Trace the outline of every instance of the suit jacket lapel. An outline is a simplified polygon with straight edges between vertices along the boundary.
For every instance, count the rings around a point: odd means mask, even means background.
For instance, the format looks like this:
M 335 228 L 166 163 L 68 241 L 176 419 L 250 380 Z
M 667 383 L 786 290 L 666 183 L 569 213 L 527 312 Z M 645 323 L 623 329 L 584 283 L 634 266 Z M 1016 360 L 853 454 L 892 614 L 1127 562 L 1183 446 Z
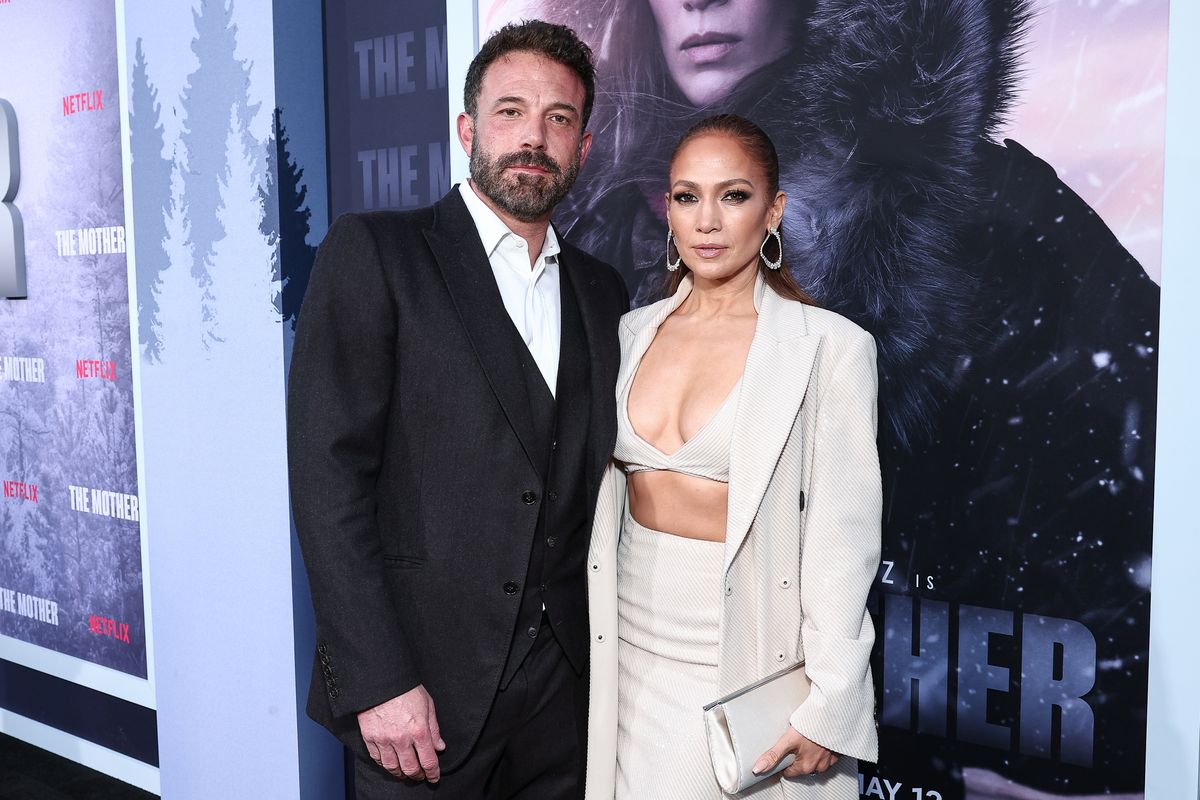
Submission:
M 598 306 L 596 287 L 597 277 L 580 267 L 581 259 L 577 251 L 559 236 L 560 248 L 559 266 L 562 277 L 572 289 L 582 321 L 586 340 L 590 374 L 590 394 L 586 473 L 588 496 L 594 498 L 605 466 L 609 462 L 615 441 L 616 431 L 611 387 L 615 385 L 619 362 L 614 353 L 604 345 L 613 339 L 611 314 L 606 318 Z
M 724 567 L 727 571 L 743 542 L 755 517 L 784 446 L 791 433 L 807 388 L 812 368 L 820 343 L 820 336 L 808 335 L 802 306 L 782 300 L 768 289 L 763 295 L 757 327 L 748 355 L 734 423 L 733 445 L 731 449 L 726 540 L 724 551 Z
M 512 347 L 512 323 L 503 304 L 488 258 L 469 212 L 456 187 L 437 204 L 434 227 L 424 232 L 484 374 L 534 468 L 540 472 L 543 461 L 538 455 L 528 392 L 518 350 Z

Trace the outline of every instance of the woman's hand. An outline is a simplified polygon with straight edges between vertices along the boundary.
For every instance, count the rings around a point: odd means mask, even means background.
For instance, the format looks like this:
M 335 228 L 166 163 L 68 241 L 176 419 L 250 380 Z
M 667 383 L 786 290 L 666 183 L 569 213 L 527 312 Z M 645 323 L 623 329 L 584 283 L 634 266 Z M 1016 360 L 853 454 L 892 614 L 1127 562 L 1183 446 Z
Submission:
M 828 749 L 810 740 L 789 725 L 786 731 L 770 749 L 760 756 L 754 765 L 753 771 L 756 775 L 768 772 L 782 759 L 789 754 L 795 754 L 795 761 L 782 772 L 783 777 L 792 778 L 822 773 L 838 762 L 838 756 Z

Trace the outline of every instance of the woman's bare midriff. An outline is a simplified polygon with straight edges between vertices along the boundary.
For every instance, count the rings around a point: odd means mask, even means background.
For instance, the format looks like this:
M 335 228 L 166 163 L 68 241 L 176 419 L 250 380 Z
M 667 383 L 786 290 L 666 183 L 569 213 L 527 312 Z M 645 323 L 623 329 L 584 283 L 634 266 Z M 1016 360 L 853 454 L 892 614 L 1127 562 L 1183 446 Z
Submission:
M 726 533 L 728 494 L 728 484 L 675 472 L 657 470 L 636 472 L 628 477 L 628 491 L 630 513 L 634 520 L 646 528 L 688 538 L 724 542 Z

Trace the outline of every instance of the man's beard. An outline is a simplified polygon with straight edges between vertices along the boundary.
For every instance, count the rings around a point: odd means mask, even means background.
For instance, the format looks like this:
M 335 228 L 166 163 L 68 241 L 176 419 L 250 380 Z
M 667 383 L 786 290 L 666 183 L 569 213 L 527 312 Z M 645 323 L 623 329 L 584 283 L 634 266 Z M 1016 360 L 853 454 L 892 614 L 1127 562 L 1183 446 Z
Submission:
M 544 217 L 563 199 L 574 183 L 578 174 L 580 149 L 579 148 L 565 170 L 544 152 L 539 150 L 525 150 L 494 157 L 477 142 L 470 157 L 470 174 L 474 185 L 500 208 L 519 220 L 528 222 Z M 531 166 L 546 170 L 549 174 L 545 176 L 522 173 L 507 174 L 506 169 L 513 166 Z

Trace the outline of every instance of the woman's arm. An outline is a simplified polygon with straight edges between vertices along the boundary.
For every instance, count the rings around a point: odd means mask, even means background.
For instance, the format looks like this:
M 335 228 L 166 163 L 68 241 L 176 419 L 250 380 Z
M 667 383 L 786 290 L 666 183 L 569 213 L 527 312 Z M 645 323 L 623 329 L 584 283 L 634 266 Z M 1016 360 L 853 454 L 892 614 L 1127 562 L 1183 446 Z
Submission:
M 874 715 L 874 692 L 869 662 L 874 639 L 874 627 L 866 611 L 867 594 L 878 570 L 881 544 L 881 479 L 876 439 L 877 417 L 877 377 L 874 339 L 857 328 L 830 366 L 829 378 L 818 384 L 816 433 L 813 440 L 807 503 L 802 517 L 800 589 L 803 620 L 801 631 L 807 673 L 812 682 L 811 694 L 790 716 L 790 725 L 807 738 L 835 752 L 870 761 L 876 760 L 878 746 Z

